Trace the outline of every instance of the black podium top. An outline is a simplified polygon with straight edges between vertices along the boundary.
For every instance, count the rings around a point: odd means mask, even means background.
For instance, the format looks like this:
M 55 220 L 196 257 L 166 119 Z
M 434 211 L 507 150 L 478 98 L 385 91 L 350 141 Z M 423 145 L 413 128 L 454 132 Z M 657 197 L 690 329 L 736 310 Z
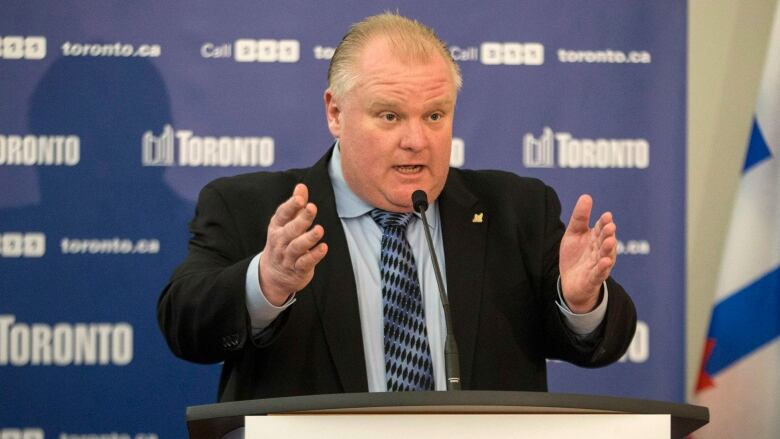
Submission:
M 537 392 L 471 391 L 455 392 L 413 392 L 332 394 L 252 400 L 193 406 L 187 408 L 187 420 L 190 439 L 207 439 L 220 438 L 227 433 L 243 426 L 245 416 L 290 413 L 433 413 L 441 414 L 462 413 L 528 413 L 577 414 L 600 413 L 623 414 L 671 414 L 671 437 L 676 438 L 683 437 L 709 422 L 709 411 L 705 407 L 648 400 L 599 396 Z

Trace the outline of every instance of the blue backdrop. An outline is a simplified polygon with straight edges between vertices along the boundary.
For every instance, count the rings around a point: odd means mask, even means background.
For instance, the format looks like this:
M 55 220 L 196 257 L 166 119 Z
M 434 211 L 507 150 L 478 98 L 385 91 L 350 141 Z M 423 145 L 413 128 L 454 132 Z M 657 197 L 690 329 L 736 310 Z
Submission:
M 684 240 L 686 3 L 682 1 L 462 1 L 390 1 L 378 6 L 359 1 L 287 2 L 84 2 L 4 1 L 0 21 L 0 433 L 55 437 L 114 433 L 127 438 L 184 437 L 184 407 L 215 401 L 219 367 L 188 364 L 171 356 L 158 330 L 154 313 L 158 293 L 186 252 L 187 226 L 199 188 L 215 177 L 263 169 L 274 170 L 311 165 L 330 144 L 322 102 L 329 56 L 350 24 L 370 14 L 396 9 L 433 27 L 446 40 L 465 78 L 455 120 L 452 166 L 472 168 L 497 168 L 543 179 L 559 191 L 566 219 L 579 193 L 593 194 L 597 209 L 615 212 L 621 253 L 614 274 L 635 299 L 640 321 L 634 342 L 624 360 L 605 369 L 587 370 L 551 362 L 550 390 L 682 401 L 684 393 Z

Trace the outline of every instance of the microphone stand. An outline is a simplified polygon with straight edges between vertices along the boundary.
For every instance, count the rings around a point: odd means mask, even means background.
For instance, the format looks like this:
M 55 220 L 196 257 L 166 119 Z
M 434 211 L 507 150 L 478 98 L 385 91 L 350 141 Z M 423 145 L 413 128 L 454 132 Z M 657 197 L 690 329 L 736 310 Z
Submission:
M 450 308 L 448 298 L 444 291 L 444 286 L 439 265 L 428 226 L 427 219 L 425 213 L 428 207 L 427 194 L 421 190 L 417 190 L 412 195 L 412 199 L 414 210 L 420 214 L 423 224 L 424 233 L 432 260 L 440 298 L 443 308 L 447 332 L 445 342 L 444 355 L 447 384 L 447 391 L 457 391 L 461 389 L 458 346 L 452 329 Z

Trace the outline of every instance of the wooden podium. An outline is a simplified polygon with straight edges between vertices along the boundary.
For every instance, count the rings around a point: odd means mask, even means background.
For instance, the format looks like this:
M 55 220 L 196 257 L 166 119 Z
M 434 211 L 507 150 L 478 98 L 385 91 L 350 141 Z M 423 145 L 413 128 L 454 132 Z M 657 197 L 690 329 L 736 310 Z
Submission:
M 253 431 L 276 432 L 278 438 L 310 437 L 314 431 L 318 438 L 335 438 L 366 437 L 373 439 L 408 436 L 411 427 L 416 437 L 457 437 L 590 438 L 681 438 L 709 422 L 708 408 L 698 406 L 637 399 L 537 392 L 462 391 L 457 392 L 411 392 L 334 394 L 241 401 L 187 407 L 187 421 L 190 439 L 218 439 L 246 425 L 246 438 L 254 439 Z

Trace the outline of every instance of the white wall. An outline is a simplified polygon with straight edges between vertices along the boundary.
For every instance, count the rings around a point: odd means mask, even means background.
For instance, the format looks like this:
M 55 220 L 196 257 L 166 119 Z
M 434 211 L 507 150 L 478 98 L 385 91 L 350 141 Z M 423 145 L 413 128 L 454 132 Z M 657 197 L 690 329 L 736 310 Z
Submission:
M 695 385 L 700 365 L 703 342 L 708 326 L 712 300 L 724 241 L 734 200 L 734 196 L 746 148 L 773 15 L 778 0 L 689 0 L 688 69 L 688 139 L 687 296 L 687 390 L 689 397 Z

